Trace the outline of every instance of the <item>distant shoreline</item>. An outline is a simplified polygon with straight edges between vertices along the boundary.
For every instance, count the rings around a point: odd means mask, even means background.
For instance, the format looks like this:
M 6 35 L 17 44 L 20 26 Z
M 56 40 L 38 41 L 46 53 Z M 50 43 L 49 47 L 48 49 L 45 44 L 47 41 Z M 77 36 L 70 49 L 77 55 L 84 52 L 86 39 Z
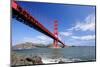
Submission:
M 12 47 L 12 51 L 21 50 L 28 50 L 38 48 L 43 49 L 41 48 L 45 48 L 56 49 L 62 49 L 64 48 L 59 48 L 47 47 L 36 47 L 34 48 L 26 48 L 22 49 L 24 48 L 18 49 L 13 49 Z M 97 47 L 95 46 L 67 46 L 69 47 L 65 47 L 65 48 L 78 47 Z

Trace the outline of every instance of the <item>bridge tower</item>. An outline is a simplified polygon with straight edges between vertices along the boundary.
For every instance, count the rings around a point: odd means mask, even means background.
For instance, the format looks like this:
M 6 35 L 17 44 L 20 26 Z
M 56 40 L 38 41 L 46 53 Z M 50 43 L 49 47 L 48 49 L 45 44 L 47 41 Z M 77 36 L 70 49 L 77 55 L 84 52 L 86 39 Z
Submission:
M 56 19 L 54 22 L 54 36 L 56 36 L 57 40 L 58 38 L 58 21 Z M 54 48 L 57 48 L 58 46 L 58 39 L 57 41 L 55 38 L 53 44 Z

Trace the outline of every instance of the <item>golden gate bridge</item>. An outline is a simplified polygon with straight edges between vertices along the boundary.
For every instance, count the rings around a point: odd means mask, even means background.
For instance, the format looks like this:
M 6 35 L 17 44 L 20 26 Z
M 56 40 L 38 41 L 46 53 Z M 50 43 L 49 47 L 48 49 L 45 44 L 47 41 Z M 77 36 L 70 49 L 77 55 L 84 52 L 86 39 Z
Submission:
M 30 27 L 35 29 L 44 34 L 48 36 L 54 40 L 53 44 L 54 48 L 57 48 L 58 46 L 58 42 L 62 44 L 63 45 L 62 48 L 66 47 L 65 46 L 65 45 L 58 37 L 58 22 L 56 19 L 54 22 L 54 33 L 51 32 L 38 21 L 30 14 L 28 13 L 29 12 L 24 9 L 14 1 L 13 0 L 11 5 L 12 9 L 12 17 L 21 22 L 29 26 Z

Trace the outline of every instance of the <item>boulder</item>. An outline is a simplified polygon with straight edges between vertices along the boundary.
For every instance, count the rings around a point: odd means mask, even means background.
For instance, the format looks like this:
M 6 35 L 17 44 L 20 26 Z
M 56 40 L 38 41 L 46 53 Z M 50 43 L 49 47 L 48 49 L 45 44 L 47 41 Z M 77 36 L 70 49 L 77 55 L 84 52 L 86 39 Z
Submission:
M 31 62 L 33 63 L 31 64 L 43 64 L 41 57 L 37 56 L 35 56 L 31 58 L 29 57 L 25 58 L 26 61 Z

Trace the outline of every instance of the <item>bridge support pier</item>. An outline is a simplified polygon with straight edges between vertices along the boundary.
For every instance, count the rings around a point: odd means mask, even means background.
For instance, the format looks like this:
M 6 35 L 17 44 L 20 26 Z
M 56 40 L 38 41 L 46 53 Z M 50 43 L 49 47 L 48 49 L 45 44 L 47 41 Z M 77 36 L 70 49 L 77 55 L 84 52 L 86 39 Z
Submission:
M 58 46 L 58 41 L 56 40 L 54 40 L 53 44 L 54 48 L 57 48 Z

